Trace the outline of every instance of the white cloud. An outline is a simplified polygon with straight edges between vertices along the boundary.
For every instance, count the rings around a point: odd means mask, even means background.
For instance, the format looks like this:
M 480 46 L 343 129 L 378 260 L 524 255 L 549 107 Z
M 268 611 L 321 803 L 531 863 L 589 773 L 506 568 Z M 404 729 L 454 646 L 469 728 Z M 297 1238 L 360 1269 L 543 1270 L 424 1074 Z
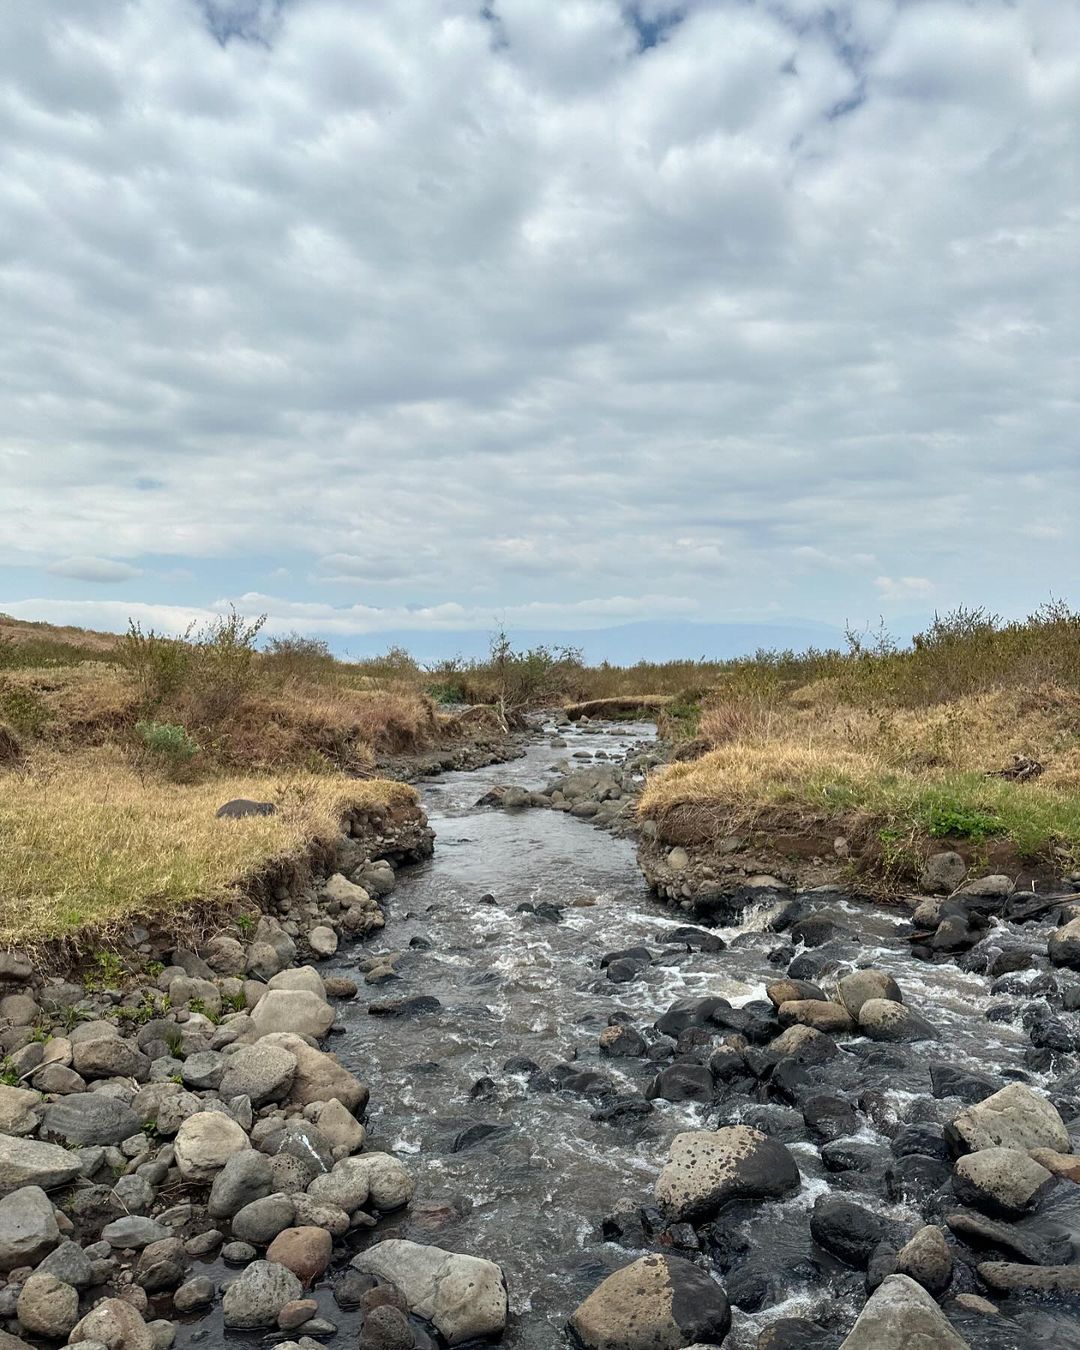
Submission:
M 886 576 L 878 576 L 874 583 L 884 600 L 891 602 L 928 599 L 934 595 L 936 588 L 933 582 L 926 578 L 915 576 L 905 576 L 897 578 Z
M 496 0 L 486 20 L 474 1 L 214 0 L 162 6 L 152 0 L 41 0 L 0 7 L 0 215 L 19 248 L 0 251 L 1 564 L 41 567 L 57 556 L 117 557 L 155 583 L 176 563 L 239 593 L 290 572 L 297 599 L 343 596 L 392 613 L 404 598 L 479 614 L 543 603 L 557 611 L 608 596 L 683 598 L 704 618 L 776 610 L 828 618 L 914 597 L 906 573 L 938 577 L 940 597 L 1008 608 L 1039 600 L 1077 558 L 1077 548 L 1032 528 L 1021 556 L 1000 544 L 1021 519 L 1043 527 L 1080 511 L 1075 286 L 1080 28 L 1057 0 L 758 2 L 648 0 L 636 13 L 667 25 L 655 46 L 617 0 Z M 194 580 L 185 595 L 204 610 L 211 599 Z
M 131 580 L 141 575 L 141 570 L 126 563 L 108 559 L 90 556 L 75 556 L 61 559 L 49 565 L 47 571 L 52 575 L 92 582 L 113 584 Z

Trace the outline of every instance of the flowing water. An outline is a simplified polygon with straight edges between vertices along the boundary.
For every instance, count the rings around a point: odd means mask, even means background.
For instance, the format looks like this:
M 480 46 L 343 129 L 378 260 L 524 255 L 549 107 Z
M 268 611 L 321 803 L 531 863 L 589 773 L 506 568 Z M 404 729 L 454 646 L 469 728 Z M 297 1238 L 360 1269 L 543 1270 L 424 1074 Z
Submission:
M 407 1162 L 418 1181 L 412 1206 L 382 1222 L 373 1237 L 404 1236 L 493 1259 L 507 1275 L 512 1315 L 503 1343 L 510 1350 L 551 1350 L 562 1345 L 566 1317 L 605 1275 L 637 1254 L 602 1238 L 601 1221 L 622 1203 L 647 1204 L 673 1134 L 717 1123 L 718 1108 L 658 1101 L 652 1114 L 607 1122 L 591 1119 L 599 1103 L 578 1091 L 537 1091 L 510 1061 L 523 1056 L 544 1068 L 570 1060 L 606 1075 L 622 1091 L 644 1092 L 659 1066 L 644 1059 L 601 1059 L 596 1040 L 614 1012 L 622 1012 L 644 1030 L 678 997 L 722 995 L 736 1006 L 764 996 L 764 985 L 782 973 L 767 957 L 782 939 L 764 928 L 767 912 L 749 913 L 738 928 L 719 929 L 729 948 L 716 954 L 664 946 L 666 936 L 687 917 L 653 900 L 637 870 L 632 844 L 557 811 L 478 808 L 475 801 L 497 782 L 536 787 L 549 778 L 553 761 L 576 750 L 617 758 L 655 732 L 647 725 L 564 729 L 568 751 L 538 740 L 520 760 L 478 771 L 449 774 L 423 787 L 424 804 L 437 835 L 435 857 L 400 874 L 383 932 L 368 945 L 343 951 L 329 969 L 345 975 L 374 950 L 400 951 L 399 981 L 369 989 L 344 1010 L 345 1030 L 330 1046 L 352 1070 L 370 1080 L 369 1147 L 389 1149 Z M 848 1042 L 865 1061 L 865 1088 L 879 1088 L 901 1119 L 943 1120 L 958 1108 L 930 1099 L 927 1063 L 930 1058 L 1039 1082 L 1022 1064 L 1031 1044 L 1017 1023 L 985 1021 L 990 981 L 949 963 L 926 965 L 912 959 L 897 930 L 903 913 L 861 905 L 832 894 L 821 905 L 844 922 L 852 958 L 892 970 L 906 997 L 941 1033 L 932 1046 L 898 1047 Z M 752 1315 L 736 1310 L 727 1350 L 752 1350 L 760 1330 L 778 1315 L 825 1315 L 832 1325 L 848 1325 L 865 1298 L 861 1275 L 822 1263 L 808 1236 L 808 1213 L 818 1195 L 841 1184 L 850 1197 L 914 1230 L 924 1221 L 915 1208 L 888 1202 L 877 1184 L 847 1173 L 842 1182 L 824 1170 L 819 1149 L 801 1132 L 791 1143 L 804 1183 L 792 1200 L 757 1204 L 736 1219 L 749 1246 L 768 1253 L 769 1299 Z M 976 1350 L 1018 1350 L 1024 1346 L 1080 1347 L 1080 1332 L 1068 1313 L 1018 1301 L 1007 1318 L 966 1317 L 956 1322 Z M 641 944 L 660 958 L 634 983 L 612 984 L 598 965 L 605 952 Z M 378 999 L 435 995 L 442 1008 L 414 1018 L 372 1017 L 366 1007 Z M 335 1344 L 355 1345 L 355 1330 L 324 1289 L 318 1292 L 322 1312 L 343 1328 Z M 1059 1199 L 1039 1221 L 1078 1232 L 1076 1207 Z M 544 903 L 566 906 L 560 923 L 518 909 Z M 889 1142 L 862 1116 L 857 1141 L 884 1146 Z M 462 1133 L 478 1125 L 496 1130 L 463 1148 Z

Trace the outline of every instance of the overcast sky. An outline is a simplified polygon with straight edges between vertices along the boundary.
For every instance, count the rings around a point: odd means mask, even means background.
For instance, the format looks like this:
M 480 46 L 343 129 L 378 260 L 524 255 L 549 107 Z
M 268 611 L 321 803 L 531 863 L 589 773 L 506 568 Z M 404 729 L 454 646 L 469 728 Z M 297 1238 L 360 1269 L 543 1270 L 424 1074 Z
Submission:
M 130 613 L 167 628 L 228 603 L 271 614 L 271 627 L 353 635 L 408 627 L 592 627 L 641 619 L 895 618 L 966 602 L 1022 613 L 1054 591 L 1080 603 L 1080 372 L 1080 4 L 1075 0 L 847 0 L 680 0 L 119 0 L 37 0 L 0 6 L 0 610 L 92 626 L 123 627 Z

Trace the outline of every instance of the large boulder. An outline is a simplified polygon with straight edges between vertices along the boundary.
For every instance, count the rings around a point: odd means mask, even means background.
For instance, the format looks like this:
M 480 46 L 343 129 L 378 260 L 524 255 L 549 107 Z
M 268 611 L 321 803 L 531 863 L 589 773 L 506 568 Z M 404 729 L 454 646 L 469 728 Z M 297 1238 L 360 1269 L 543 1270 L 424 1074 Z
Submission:
M 782 1025 L 797 1023 L 828 1033 L 849 1033 L 855 1030 L 855 1023 L 846 1009 L 838 1003 L 813 999 L 790 1000 L 780 1005 L 777 1015 Z
M 213 1219 L 230 1219 L 246 1206 L 271 1194 L 273 1190 L 273 1173 L 269 1157 L 262 1153 L 249 1149 L 234 1153 L 214 1178 L 208 1202 L 208 1212 Z
M 106 1346 L 108 1350 L 156 1350 L 155 1338 L 142 1316 L 132 1304 L 122 1299 L 108 1297 L 99 1303 L 72 1329 L 68 1344 L 75 1345 L 86 1342 Z
M 150 1060 L 133 1045 L 120 1037 L 102 1035 L 86 1041 L 72 1042 L 72 1068 L 85 1079 L 130 1077 L 143 1082 L 149 1074 Z
M 326 1270 L 332 1256 L 333 1244 L 332 1235 L 322 1227 L 310 1226 L 301 1226 L 283 1229 L 272 1241 L 267 1251 L 267 1260 L 281 1265 L 292 1272 L 306 1285 L 310 1285 Z
M 78 1322 L 79 1295 L 76 1289 L 48 1273 L 35 1272 L 26 1279 L 19 1292 L 16 1311 L 22 1330 L 52 1340 L 63 1340 Z
M 952 851 L 943 851 L 929 855 L 920 873 L 920 885 L 925 892 L 932 894 L 952 894 L 962 885 L 967 875 L 967 865 L 961 855 Z
M 731 1323 L 729 1304 L 723 1289 L 692 1263 L 679 1257 L 650 1254 L 617 1271 L 604 1280 L 574 1312 L 569 1325 L 584 1350 L 682 1350 L 701 1340 L 717 1345 L 725 1338 Z
M 927 1225 L 917 1231 L 899 1252 L 896 1261 L 896 1272 L 909 1276 L 936 1297 L 944 1293 L 952 1280 L 953 1266 L 952 1253 L 941 1228 L 935 1225 Z
M 402 1295 L 411 1313 L 431 1323 L 452 1347 L 474 1338 L 500 1335 L 506 1324 L 508 1304 L 505 1282 L 500 1267 L 487 1260 L 405 1240 L 392 1239 L 381 1242 L 356 1256 L 351 1263 L 356 1269 L 389 1283 Z
M 954 1330 L 930 1294 L 907 1275 L 895 1274 L 887 1277 L 868 1300 L 840 1350 L 970 1350 L 968 1344 Z
M 404 1206 L 412 1197 L 414 1184 L 411 1175 L 401 1162 L 390 1154 L 376 1152 L 342 1159 L 336 1163 L 330 1172 L 313 1178 L 307 1193 L 318 1202 L 336 1206 L 351 1213 L 365 1205 L 381 1212 L 389 1212 Z
M 5 1271 L 26 1265 L 34 1265 L 60 1242 L 60 1234 L 53 1206 L 43 1189 L 37 1186 L 26 1186 L 0 1199 L 0 1269 Z
M 261 1329 L 275 1326 L 279 1312 L 288 1303 L 303 1296 L 301 1281 L 281 1264 L 258 1260 L 250 1263 L 239 1277 L 230 1284 L 225 1292 L 222 1303 L 225 1327 L 233 1329 Z
M 891 1042 L 911 1042 L 936 1039 L 937 1033 L 929 1023 L 913 1010 L 899 1002 L 888 998 L 870 998 L 862 1003 L 858 1016 L 858 1029 L 873 1040 Z
M 736 1125 L 713 1131 L 680 1132 L 672 1141 L 668 1159 L 656 1183 L 655 1200 L 668 1218 L 677 1221 L 712 1217 L 729 1200 L 778 1197 L 797 1189 L 801 1179 L 794 1157 L 783 1144 L 748 1126 Z
M 327 997 L 326 987 L 323 978 L 315 968 L 308 965 L 283 970 L 268 981 L 269 990 L 305 991 L 313 993 L 325 1002 Z
M 953 1175 L 953 1190 L 961 1201 L 998 1217 L 1012 1218 L 1034 1209 L 1057 1181 L 1052 1173 L 1017 1148 L 988 1148 L 964 1155 L 955 1164 Z
M 0 1195 L 6 1195 L 25 1186 L 38 1186 L 47 1191 L 55 1190 L 72 1182 L 82 1172 L 79 1156 L 55 1144 L 0 1135 Z
M 52 1102 L 45 1108 L 40 1131 L 42 1137 L 80 1146 L 91 1145 L 115 1145 L 138 1133 L 141 1127 L 139 1116 L 132 1108 L 120 1100 L 100 1092 L 88 1092 L 69 1095 Z
M 0 1085 L 0 1133 L 22 1136 L 33 1133 L 41 1118 L 43 1102 L 40 1093 L 26 1089 L 7 1085 Z
M 1066 966 L 1075 970 L 1080 970 L 1080 918 L 1075 918 L 1055 930 L 1049 938 L 1047 948 L 1050 961 L 1055 965 Z
M 272 989 L 264 995 L 249 1015 L 257 1037 L 279 1032 L 289 1032 L 319 1040 L 327 1034 L 334 1020 L 334 1012 L 324 999 L 306 989 L 298 990 Z
M 956 1152 L 969 1152 L 998 1147 L 1024 1150 L 1047 1148 L 1062 1153 L 1072 1153 L 1070 1137 L 1060 1115 L 1051 1102 L 1022 1083 L 1012 1083 L 1001 1090 L 960 1112 L 946 1128 L 946 1135 Z
M 838 983 L 839 999 L 853 1019 L 858 1020 L 861 1008 L 868 1000 L 883 999 L 900 1003 L 902 999 L 902 994 L 896 982 L 888 972 L 870 967 L 858 969 L 841 978 Z
M 233 1155 L 251 1147 L 247 1136 L 239 1124 L 230 1117 L 220 1112 L 203 1111 L 190 1116 L 181 1124 L 174 1141 L 176 1164 L 185 1180 L 194 1181 L 211 1181 Z
M 241 1047 L 227 1058 L 225 1070 L 218 1088 L 221 1098 L 227 1101 L 237 1096 L 247 1096 L 255 1107 L 282 1100 L 289 1093 L 297 1070 L 297 1057 L 284 1047 L 261 1040 L 254 1044 Z
M 346 1069 L 334 1055 L 314 1048 L 293 1032 L 276 1032 L 262 1038 L 260 1042 L 282 1047 L 294 1056 L 297 1065 L 287 1101 L 288 1106 L 303 1107 L 316 1102 L 339 1101 L 352 1112 L 364 1111 L 370 1094 L 369 1086 Z

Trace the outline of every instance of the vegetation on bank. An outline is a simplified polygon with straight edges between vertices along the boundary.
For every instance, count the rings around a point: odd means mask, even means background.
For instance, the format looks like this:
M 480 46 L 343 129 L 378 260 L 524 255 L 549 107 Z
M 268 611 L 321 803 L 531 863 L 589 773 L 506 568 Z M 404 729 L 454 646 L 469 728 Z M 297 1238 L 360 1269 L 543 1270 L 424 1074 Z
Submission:
M 69 937 L 87 928 L 100 933 L 134 916 L 185 919 L 190 905 L 242 897 L 257 874 L 302 857 L 314 846 L 332 843 L 346 814 L 378 807 L 410 806 L 416 799 L 414 789 L 399 783 L 310 774 L 275 780 L 264 776 L 218 777 L 199 783 L 180 784 L 138 773 L 118 750 L 109 748 L 69 754 L 42 752 L 31 764 L 7 776 L 0 799 L 0 944 L 19 945 Z M 226 801 L 237 797 L 272 801 L 276 812 L 234 820 L 216 818 L 215 811 Z
M 964 841 L 974 860 L 1003 845 L 1019 858 L 1062 868 L 1080 866 L 1080 616 L 1058 602 L 1019 622 L 1005 623 L 978 609 L 940 617 L 905 649 L 884 635 L 851 635 L 848 652 L 770 653 L 726 665 L 684 723 L 701 755 L 656 774 L 646 788 L 639 810 L 668 830 L 712 826 L 720 835 L 746 829 L 767 812 L 776 829 L 827 826 L 860 840 L 874 861 L 897 873 L 911 869 L 933 840 Z

